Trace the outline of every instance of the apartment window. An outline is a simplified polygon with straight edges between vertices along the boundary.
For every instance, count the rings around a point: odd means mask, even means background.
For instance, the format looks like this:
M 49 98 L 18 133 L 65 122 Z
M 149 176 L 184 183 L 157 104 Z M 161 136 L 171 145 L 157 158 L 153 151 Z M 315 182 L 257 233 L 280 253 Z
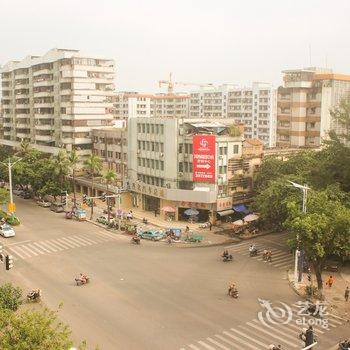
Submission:
M 159 169 L 159 160 L 156 160 L 155 163 L 155 167 L 158 171 Z
M 150 131 L 150 125 L 148 124 L 146 124 L 146 132 L 149 133 Z
M 146 142 L 144 141 L 142 141 L 142 149 L 145 150 L 146 150 Z
M 142 158 L 142 166 L 145 167 L 145 162 L 146 164 L 145 158 Z
M 159 152 L 159 143 L 157 142 L 155 142 L 155 152 Z
M 164 132 L 164 125 L 161 124 L 160 127 L 160 132 L 163 136 Z
M 183 172 L 183 163 L 180 162 L 178 165 L 179 172 Z
M 155 142 L 151 142 L 151 151 L 155 151 Z
M 107 151 L 107 154 L 109 158 L 112 158 L 113 156 L 113 152 L 111 151 Z
M 150 159 L 148 159 L 146 160 L 147 164 L 148 169 L 150 166 Z
M 141 124 L 139 123 L 138 122 L 137 127 L 138 133 L 141 133 Z
M 148 140 L 146 143 L 146 150 L 149 151 L 150 149 L 150 143 Z
M 138 158 L 138 166 L 141 166 L 141 158 Z
M 157 124 L 156 123 L 155 128 L 156 134 L 160 133 L 159 132 L 159 125 Z
M 184 145 L 185 147 L 185 154 L 188 154 L 188 149 L 189 151 L 188 146 L 190 145 L 186 144 Z
M 189 163 L 189 172 L 192 173 L 193 169 L 193 164 L 191 163 Z
M 151 159 L 151 168 L 154 169 L 154 163 L 155 163 L 154 159 Z
M 138 141 L 138 149 L 141 149 L 141 141 Z
M 151 132 L 153 135 L 154 131 L 154 124 L 151 124 Z
M 142 133 L 145 133 L 145 124 L 142 124 Z
M 164 161 L 160 161 L 160 170 L 164 170 Z
M 182 154 L 183 152 L 183 144 L 179 144 L 179 153 Z
M 239 145 L 234 145 L 233 149 L 233 153 L 236 154 L 238 154 L 239 150 Z
M 187 172 L 188 172 L 188 162 L 184 162 L 184 171 Z
M 193 145 L 191 144 L 189 144 L 189 154 L 192 154 L 193 152 Z

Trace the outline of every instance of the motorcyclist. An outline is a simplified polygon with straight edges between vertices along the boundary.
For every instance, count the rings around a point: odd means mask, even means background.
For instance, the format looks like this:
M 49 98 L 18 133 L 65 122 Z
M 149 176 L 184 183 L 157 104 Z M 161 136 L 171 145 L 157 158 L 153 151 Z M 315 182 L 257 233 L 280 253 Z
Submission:
M 223 254 L 222 255 L 223 259 L 224 258 L 226 257 L 226 259 L 229 255 L 228 250 L 224 250 Z
M 350 349 L 350 341 L 347 339 L 343 340 L 345 341 L 340 342 L 341 349 L 348 350 L 346 349 Z
M 88 279 L 87 275 L 86 275 L 82 273 L 80 273 L 80 278 L 81 282 L 85 284 L 85 282 L 86 284 Z
M 270 345 L 269 346 L 269 350 L 281 350 L 281 348 L 282 350 L 281 345 L 278 345 L 276 346 L 272 344 Z
M 256 244 L 252 244 L 251 246 L 250 244 L 249 251 L 249 252 L 251 256 L 257 253 L 257 249 L 255 245 Z
M 266 260 L 268 252 L 266 249 L 264 249 L 263 254 L 263 259 Z
M 268 259 L 266 260 L 271 262 L 272 260 L 272 252 L 270 249 L 267 253 L 266 259 Z

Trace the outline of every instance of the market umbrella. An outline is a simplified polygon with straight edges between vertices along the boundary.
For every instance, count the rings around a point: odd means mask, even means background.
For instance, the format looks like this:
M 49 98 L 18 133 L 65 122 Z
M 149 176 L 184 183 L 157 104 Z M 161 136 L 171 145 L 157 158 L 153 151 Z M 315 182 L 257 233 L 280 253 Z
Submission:
M 231 224 L 238 226 L 243 226 L 244 224 L 243 220 L 237 220 L 235 221 Z
M 199 214 L 199 211 L 195 209 L 191 208 L 184 211 L 184 213 L 185 215 L 190 216 L 195 216 Z
M 246 216 L 242 219 L 246 222 L 250 222 L 255 221 L 259 219 L 259 216 L 255 214 L 250 214 Z
M 165 212 L 174 213 L 177 211 L 172 207 L 168 206 L 166 206 L 161 209 L 161 210 Z

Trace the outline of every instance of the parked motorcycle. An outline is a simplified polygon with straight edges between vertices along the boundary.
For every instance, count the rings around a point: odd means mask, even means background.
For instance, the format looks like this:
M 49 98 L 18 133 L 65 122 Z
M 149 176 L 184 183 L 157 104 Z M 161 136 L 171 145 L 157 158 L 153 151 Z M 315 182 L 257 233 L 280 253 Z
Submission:
M 41 290 L 39 289 L 37 290 L 33 290 L 27 294 L 27 301 L 30 302 L 36 302 L 40 301 L 41 297 Z

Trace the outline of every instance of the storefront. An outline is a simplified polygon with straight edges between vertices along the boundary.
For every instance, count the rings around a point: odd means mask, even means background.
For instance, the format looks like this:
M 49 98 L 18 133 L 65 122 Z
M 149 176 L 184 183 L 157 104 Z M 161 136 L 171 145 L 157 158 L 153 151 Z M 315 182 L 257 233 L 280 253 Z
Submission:
M 160 211 L 160 198 L 155 197 L 143 194 L 142 197 L 142 208 L 147 211 L 153 211 L 153 212 L 157 211 L 158 214 Z

